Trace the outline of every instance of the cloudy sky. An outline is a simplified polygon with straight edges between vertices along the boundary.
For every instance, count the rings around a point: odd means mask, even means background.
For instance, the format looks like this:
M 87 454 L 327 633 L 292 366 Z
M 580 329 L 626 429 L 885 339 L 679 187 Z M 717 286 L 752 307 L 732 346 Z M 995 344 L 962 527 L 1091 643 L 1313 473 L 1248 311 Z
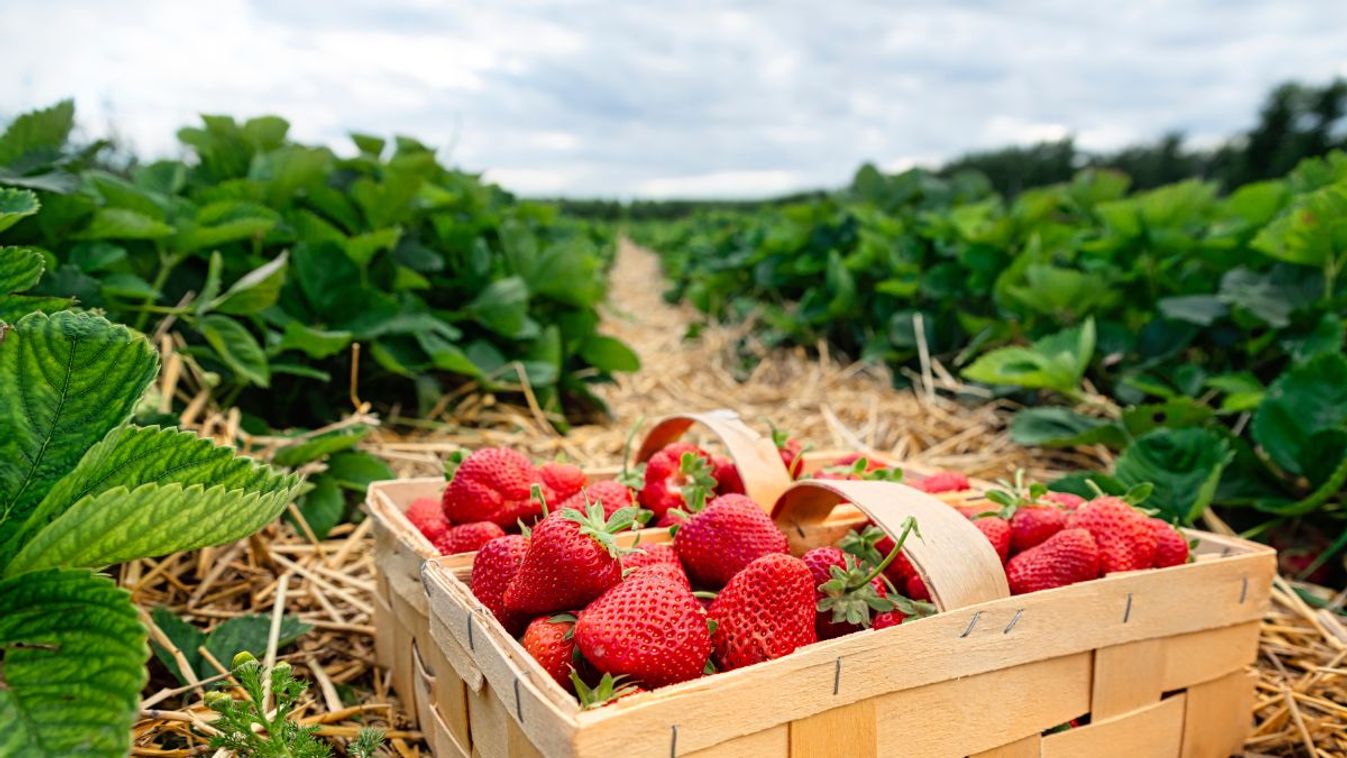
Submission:
M 938 161 L 967 150 L 1074 135 L 1084 147 L 1104 150 L 1178 128 L 1207 143 L 1248 125 L 1268 87 L 1290 78 L 1319 81 L 1347 73 L 1347 3 L 1340 0 L 1095 0 L 965 0 L 961 2 L 633 2 L 409 0 L 217 0 L 207 3 L 173 0 L 0 2 L 0 45 L 7 69 L 0 81 L 0 117 L 73 95 L 85 135 L 116 133 L 144 154 L 177 154 L 174 132 L 203 112 L 245 116 L 276 112 L 292 121 L 292 136 L 348 150 L 347 131 L 402 132 L 439 146 L 450 160 L 523 193 L 618 196 L 751 196 L 840 183 L 865 159 L 892 168 Z

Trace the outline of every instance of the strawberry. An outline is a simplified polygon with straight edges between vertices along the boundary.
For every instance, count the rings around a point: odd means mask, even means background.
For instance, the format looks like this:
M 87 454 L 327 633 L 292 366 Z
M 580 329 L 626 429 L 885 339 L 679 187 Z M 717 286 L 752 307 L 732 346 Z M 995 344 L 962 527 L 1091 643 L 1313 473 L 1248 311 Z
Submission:
M 971 487 L 967 476 L 959 472 L 941 471 L 924 478 L 914 484 L 916 488 L 931 494 L 969 490 Z
M 860 562 L 875 565 L 882 563 L 895 547 L 895 540 L 880 528 L 872 523 L 867 522 L 859 534 L 853 529 L 838 543 L 843 551 L 855 556 Z M 904 588 L 908 578 L 915 575 L 915 570 L 904 554 L 899 552 L 884 569 L 884 576 L 897 588 Z
M 622 563 L 624 570 L 659 564 L 668 564 L 677 566 L 681 569 L 681 563 L 672 544 L 668 543 L 659 543 L 635 547 L 631 552 L 622 555 Z
M 873 623 L 872 614 L 898 612 L 900 617 L 916 613 L 925 614 L 928 610 L 901 596 L 891 597 L 881 577 L 882 573 L 900 553 L 900 547 L 908 532 L 917 528 L 913 519 L 908 527 L 906 522 L 893 549 L 877 564 L 863 562 L 835 547 L 821 547 L 807 551 L 801 559 L 810 567 L 816 586 L 816 630 L 820 639 L 829 639 L 870 627 Z M 885 622 L 891 624 L 895 619 L 890 618 Z
M 859 618 L 860 612 L 865 614 L 865 622 L 869 622 L 870 606 L 865 604 L 865 599 L 873 597 L 887 602 L 887 589 L 881 579 L 877 577 L 869 582 L 870 591 L 853 593 L 862 600 L 854 606 L 857 620 L 844 619 L 840 621 L 834 621 L 833 605 L 826 609 L 818 608 L 815 621 L 816 632 L 819 639 L 830 639 L 857 631 L 868 625 Z M 844 579 L 857 565 L 855 559 L 836 547 L 824 546 L 814 548 L 803 554 L 800 559 L 810 568 L 816 590 L 816 605 L 829 595 L 821 588 L 834 577 L 832 569 L 836 568 Z
M 704 609 L 688 588 L 654 566 L 637 571 L 620 583 L 609 589 L 580 612 L 575 627 L 575 641 L 584 657 L 597 669 L 611 675 L 626 675 L 652 689 L 698 677 L 704 672 L 711 650 L 711 643 Z
M 745 488 L 738 470 L 733 460 L 725 456 L 712 456 L 712 476 L 716 482 L 715 490 L 719 494 L 744 494 Z
M 1100 569 L 1103 573 L 1151 568 L 1155 560 L 1156 536 L 1147 522 L 1147 518 L 1120 497 L 1102 496 L 1085 503 L 1069 515 L 1066 527 L 1087 529 L 1099 547 Z
M 717 483 L 711 473 L 712 460 L 706 452 L 694 444 L 686 442 L 674 442 L 652 455 L 646 465 L 643 484 L 638 497 L 642 506 L 654 512 L 656 519 L 665 515 L 670 509 L 682 507 L 685 503 L 685 489 L 692 487 L 702 488 L 709 493 Z
M 817 640 L 815 625 L 815 589 L 811 570 L 802 560 L 785 554 L 770 553 L 755 560 L 733 577 L 710 605 L 706 616 L 715 623 L 712 639 L 716 660 L 722 670 L 730 670 L 781 657 Z
M 1152 567 L 1161 568 L 1185 564 L 1189 557 L 1189 545 L 1185 537 L 1172 525 L 1161 519 L 1152 517 L 1147 519 L 1147 523 L 1155 537 L 1157 545 Z
M 892 610 L 876 614 L 871 627 L 873 629 L 882 629 L 901 624 L 907 617 L 902 611 L 896 610 Z
M 450 527 L 435 545 L 441 555 L 450 555 L 476 551 L 491 540 L 505 535 L 504 529 L 492 522 L 474 522 Z
M 556 462 L 548 462 L 539 467 L 540 482 L 552 491 L 555 500 L 563 501 L 579 492 L 586 484 L 588 480 L 582 469 L 572 464 Z
M 637 573 L 648 575 L 659 575 L 672 580 L 691 590 L 691 584 L 681 564 L 676 563 L 654 563 L 630 569 L 624 569 L 624 577 L 629 578 Z
M 717 498 L 700 510 L 695 510 L 684 522 L 673 527 L 675 549 L 691 577 L 700 584 L 716 587 L 722 586 L 752 561 L 768 553 L 787 553 L 788 547 L 787 538 L 757 503 L 743 495 L 729 494 Z
M 408 520 L 433 544 L 442 538 L 449 525 L 439 499 L 427 497 L 414 500 L 409 506 L 405 514 Z
M 505 606 L 512 612 L 533 615 L 552 613 L 569 608 L 582 607 L 622 580 L 622 571 L 614 535 L 633 526 L 637 508 L 626 508 L 605 519 L 601 505 L 591 504 L 587 514 L 571 509 L 554 512 L 543 519 L 532 531 L 528 548 L 517 573 L 511 581 L 504 595 Z
M 839 459 L 831 465 L 812 473 L 811 478 L 827 480 L 872 480 L 898 482 L 903 481 L 903 473 L 901 469 L 888 467 L 857 454 L 853 454 Z
M 585 486 L 557 505 L 556 510 L 572 509 L 586 513 L 588 504 L 595 503 L 601 505 L 606 516 L 610 516 L 622 508 L 631 507 L 635 504 L 632 491 L 626 486 L 615 480 L 603 480 Z
M 575 616 L 567 614 L 549 616 L 539 616 L 529 623 L 521 639 L 522 646 L 543 668 L 547 673 L 565 689 L 570 688 L 570 675 L 578 661 L 578 652 L 573 639 L 573 629 L 576 621 Z
M 1084 497 L 1068 492 L 1049 491 L 1040 499 L 1050 502 L 1068 511 L 1073 511 L 1086 501 Z
M 798 479 L 802 471 L 804 462 L 803 457 L 803 446 L 800 441 L 781 430 L 772 427 L 771 433 L 773 442 L 777 449 L 782 462 L 792 479 Z
M 1011 533 L 1011 548 L 1016 554 L 1042 543 L 1065 527 L 1068 516 L 1067 512 L 1055 506 L 1049 505 L 1035 505 L 1021 504 L 1013 508 L 1008 520 Z
M 1003 565 L 1008 557 L 1012 541 L 1013 532 L 1011 523 L 997 516 L 985 516 L 971 521 L 987 538 L 994 548 Z
M 1067 528 L 1055 534 L 1040 544 L 1012 557 L 1006 566 L 1007 581 L 1012 594 L 1021 594 L 1059 587 L 1096 578 L 1100 569 L 1100 551 L 1089 531 L 1078 528 Z
M 913 600 L 926 601 L 931 601 L 931 596 L 927 587 L 920 575 L 914 573 L 906 579 L 904 593 Z
M 513 634 L 517 634 L 529 617 L 513 613 L 506 608 L 503 598 L 510 583 L 518 571 L 529 545 L 529 539 L 522 535 L 508 535 L 491 540 L 479 549 L 473 561 L 470 582 L 471 593 Z
M 468 523 L 482 521 L 490 521 L 504 527 L 512 526 L 520 518 L 540 513 L 540 508 L 532 499 L 532 486 L 540 482 L 540 474 L 527 457 L 516 451 L 504 448 L 483 448 L 474 452 L 459 464 L 443 494 L 444 513 L 450 523 Z M 544 486 L 544 494 L 550 502 L 552 496 Z

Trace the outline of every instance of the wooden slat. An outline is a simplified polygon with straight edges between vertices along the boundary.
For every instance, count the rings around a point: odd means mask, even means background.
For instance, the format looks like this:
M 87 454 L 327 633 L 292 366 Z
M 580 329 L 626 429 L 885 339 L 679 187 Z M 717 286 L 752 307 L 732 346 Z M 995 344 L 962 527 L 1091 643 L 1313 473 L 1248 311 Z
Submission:
M 1186 691 L 1187 701 L 1181 755 L 1185 758 L 1220 758 L 1239 753 L 1252 724 L 1251 714 L 1257 677 L 1251 672 L 1239 671 L 1216 680 L 1194 685 Z
M 1042 758 L 1152 758 L 1178 758 L 1183 729 L 1185 702 L 1183 693 L 1166 698 L 1155 704 L 1124 715 L 1046 736 L 1042 739 L 1041 752 Z
M 429 727 L 423 725 L 422 729 L 426 736 L 435 758 L 468 758 L 469 754 L 460 741 L 453 734 L 443 721 L 439 719 L 437 715 L 432 714 L 432 720 Z
M 874 700 L 866 700 L 791 722 L 789 726 L 789 758 L 821 758 L 828 756 L 855 758 L 874 758 L 878 755 L 877 738 L 877 715 Z M 886 722 L 885 729 L 890 728 Z
M 375 628 L 375 654 L 376 664 L 385 669 L 391 669 L 395 658 L 394 647 L 394 634 L 393 627 L 395 623 L 391 609 L 384 598 L 376 594 L 372 599 L 372 622 Z
M 1260 622 L 1252 621 L 1242 624 L 1170 637 L 1165 640 L 1165 666 L 1162 678 L 1162 690 L 1170 691 L 1213 680 L 1243 669 L 1254 662 L 1257 656 L 1260 626 Z
M 784 724 L 764 731 L 728 740 L 716 746 L 686 754 L 680 751 L 678 755 L 689 758 L 784 758 L 789 754 L 789 726 Z
M 433 724 L 435 679 L 429 673 L 425 667 L 417 646 L 413 643 L 412 648 L 414 669 L 413 678 L 413 690 L 415 694 L 415 705 L 418 724 L 423 731 L 429 731 Z
M 480 690 L 484 681 L 482 673 L 469 653 L 459 642 L 457 637 L 447 629 L 445 614 L 437 613 L 432 615 L 430 622 L 431 638 L 435 647 L 465 686 L 474 691 Z
M 395 593 L 391 597 L 393 640 L 392 663 L 391 670 L 393 687 L 402 701 L 406 712 L 412 716 L 416 716 L 416 701 L 414 685 L 415 673 L 415 664 L 412 657 L 413 637 L 410 630 L 400 620 L 410 614 L 409 606 Z
M 530 741 L 507 711 L 499 695 L 488 686 L 470 696 L 469 709 L 472 739 L 472 754 L 484 758 L 532 758 L 543 755 Z
M 1158 702 L 1164 689 L 1163 683 L 1166 643 L 1163 637 L 1099 648 L 1095 653 L 1092 695 L 1090 709 L 1092 720 L 1105 720 Z
M 963 755 L 991 749 L 1034 735 L 1089 712 L 1092 654 L 1081 653 L 897 692 L 874 699 L 876 720 L 882 725 L 878 740 L 879 755 L 930 756 Z
M 431 643 L 423 648 L 417 647 L 423 653 L 422 658 L 434 680 L 432 698 L 437 716 L 460 744 L 470 744 L 466 685 L 448 661 L 438 640 L 432 638 Z
M 968 758 L 1040 758 L 1042 737 L 1038 733 L 1012 743 L 988 750 L 973 754 Z

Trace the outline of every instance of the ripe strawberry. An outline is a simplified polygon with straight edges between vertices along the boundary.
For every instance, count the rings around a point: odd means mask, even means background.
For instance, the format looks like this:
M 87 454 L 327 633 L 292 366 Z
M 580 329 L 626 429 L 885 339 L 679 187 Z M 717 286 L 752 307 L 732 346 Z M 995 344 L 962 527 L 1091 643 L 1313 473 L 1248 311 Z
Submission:
M 663 571 L 651 567 L 638 570 L 625 580 L 608 590 L 579 613 L 574 636 L 581 653 L 595 668 L 608 674 L 629 676 L 651 689 L 701 676 L 711 651 L 711 643 L 704 609 L 688 588 L 680 584 Z
M 654 563 L 630 569 L 624 569 L 624 578 L 629 578 L 637 573 L 650 574 L 655 574 L 666 577 L 691 590 L 691 584 L 681 564 L 676 563 Z
M 503 599 L 508 586 L 518 571 L 529 545 L 529 539 L 522 535 L 508 535 L 491 540 L 479 549 L 473 561 L 470 583 L 472 593 L 501 623 L 512 634 L 517 634 L 528 620 L 527 616 L 510 612 L 506 607 Z
M 545 518 L 533 529 L 528 549 L 517 573 L 510 583 L 504 597 L 506 607 L 513 612 L 531 615 L 545 614 L 583 606 L 622 580 L 622 571 L 614 535 L 633 526 L 637 508 L 622 509 L 606 520 L 601 506 L 593 504 L 586 515 L 571 509 L 554 512 Z
M 1100 571 L 1106 573 L 1150 568 L 1155 562 L 1156 536 L 1147 522 L 1147 518 L 1122 498 L 1103 496 L 1087 502 L 1071 513 L 1067 521 L 1067 528 L 1081 528 L 1089 531 L 1099 547 Z
M 1100 564 L 1100 551 L 1094 539 L 1087 530 L 1078 528 L 1067 528 L 1055 534 L 1042 543 L 1011 558 L 1006 567 L 1007 580 L 1012 594 L 1021 594 L 1059 587 L 1096 578 L 1099 574 Z
M 745 490 L 740 474 L 733 460 L 725 456 L 712 456 L 712 475 L 716 482 L 715 490 L 719 494 L 743 494 Z
M 1023 503 L 1014 508 L 1009 518 L 1009 524 L 1011 532 L 1011 548 L 1016 554 L 1042 543 L 1065 527 L 1068 516 L 1066 512 L 1055 506 L 1049 505 L 1034 505 Z
M 1157 545 L 1152 567 L 1161 568 L 1185 564 L 1189 557 L 1189 545 L 1185 537 L 1173 526 L 1164 520 L 1152 517 L 1147 519 L 1147 523 L 1155 537 Z
M 637 547 L 622 556 L 622 563 L 624 570 L 659 564 L 668 564 L 677 566 L 681 569 L 681 563 L 674 548 L 671 543 L 656 543 Z
M 540 473 L 523 454 L 507 448 L 482 448 L 472 453 L 458 466 L 443 494 L 443 509 L 448 520 L 455 524 L 483 521 L 490 521 L 504 527 L 513 526 L 518 518 L 541 512 L 537 504 L 532 502 L 531 491 L 533 485 L 540 482 Z M 544 492 L 550 503 L 552 496 L 544 487 Z
M 1086 501 L 1084 497 L 1068 492 L 1049 491 L 1043 495 L 1042 500 L 1050 502 L 1068 511 L 1073 511 Z
M 898 610 L 891 610 L 876 615 L 871 627 L 873 629 L 882 629 L 901 624 L 907 617 L 905 614 Z
M 554 510 L 574 509 L 581 512 L 586 512 L 589 503 L 597 503 L 601 505 L 606 516 L 610 516 L 622 508 L 634 506 L 635 502 L 632 491 L 626 486 L 614 480 L 603 480 L 585 486 L 557 505 Z
M 772 439 L 777 449 L 783 464 L 793 480 L 799 478 L 804 464 L 802 443 L 785 432 L 772 427 Z
M 809 568 L 814 581 L 817 609 L 815 625 L 818 639 L 831 639 L 861 630 L 871 625 L 871 612 L 892 609 L 894 604 L 887 596 L 887 589 L 880 577 L 876 576 L 866 584 L 862 582 L 871 572 L 870 566 L 858 567 L 856 560 L 836 547 L 825 546 L 810 549 L 800 558 Z
M 700 584 L 716 587 L 722 586 L 752 561 L 769 553 L 787 553 L 788 547 L 787 538 L 757 503 L 743 495 L 730 494 L 716 498 L 681 524 L 675 525 L 674 546 L 689 575 Z
M 711 458 L 706 452 L 694 444 L 686 442 L 675 442 L 655 453 L 646 464 L 643 486 L 638 497 L 642 506 L 653 511 L 657 520 L 671 509 L 682 507 L 685 503 L 684 488 L 690 486 L 703 487 L 708 493 L 715 488 L 716 481 L 711 474 Z
M 770 553 L 755 560 L 734 577 L 712 603 L 707 612 L 708 618 L 716 623 L 712 639 L 716 660 L 722 670 L 730 670 L 781 657 L 817 640 L 815 625 L 815 589 L 810 568 L 800 559 L 784 554 Z
M 1012 541 L 1012 524 L 997 516 L 985 516 L 971 521 L 987 538 L 994 548 L 1002 563 L 1007 561 Z
M 540 481 L 549 488 L 556 500 L 563 501 L 578 493 L 586 484 L 588 480 L 582 469 L 572 464 L 556 462 L 548 462 L 539 467 Z
M 565 689 L 570 689 L 570 674 L 578 662 L 578 654 L 573 638 L 573 629 L 575 625 L 575 616 L 568 614 L 540 616 L 529 623 L 521 639 L 522 646 L 543 668 L 547 673 Z
M 860 533 L 852 530 L 838 543 L 842 550 L 854 556 L 863 563 L 878 565 L 893 551 L 896 543 L 893 538 L 878 527 L 867 521 Z M 884 575 L 898 589 L 904 588 L 908 579 L 916 573 L 914 568 L 903 553 L 899 552 L 884 570 Z
M 902 469 L 891 468 L 857 454 L 852 454 L 839 459 L 834 463 L 811 474 L 811 478 L 827 480 L 874 480 L 900 482 L 904 479 Z
M 958 472 L 942 471 L 931 475 L 915 483 L 915 487 L 927 493 L 933 494 L 969 490 L 971 486 L 966 475 Z
M 931 601 L 931 596 L 927 587 L 920 575 L 914 573 L 905 581 L 905 595 L 913 600 L 926 601 Z
M 450 527 L 436 544 L 437 549 L 441 555 L 450 555 L 476 551 L 488 542 L 494 539 L 505 535 L 504 529 L 492 522 L 476 522 Z
M 449 522 L 445 517 L 443 508 L 439 499 L 427 497 L 414 500 L 409 506 L 405 514 L 408 520 L 433 544 L 437 543 L 443 536 L 449 526 Z

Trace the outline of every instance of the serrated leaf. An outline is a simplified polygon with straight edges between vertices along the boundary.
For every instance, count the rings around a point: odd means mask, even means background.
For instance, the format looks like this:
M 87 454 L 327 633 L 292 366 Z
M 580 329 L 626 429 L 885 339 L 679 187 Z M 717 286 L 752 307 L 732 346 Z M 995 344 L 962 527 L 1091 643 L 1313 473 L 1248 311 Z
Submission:
M 1253 417 L 1252 434 L 1254 439 L 1280 468 L 1293 474 L 1307 474 L 1305 462 L 1311 459 L 1314 449 L 1312 439 L 1320 432 L 1347 429 L 1347 360 L 1341 353 L 1324 353 L 1304 363 L 1292 367 L 1272 383 Z
M 64 311 L 52 315 L 32 314 L 19 320 L 0 342 L 0 420 L 0 552 L 36 506 L 95 443 L 127 418 L 157 371 L 158 356 L 143 337 L 122 326 L 114 326 L 101 317 Z
M 7 758 L 101 758 L 128 754 L 131 746 L 130 732 L 145 681 L 146 633 L 127 594 L 110 580 L 79 569 L 28 574 L 0 581 L 0 725 L 0 756 Z
M 32 191 L 0 187 L 0 231 L 4 231 L 28 216 L 36 214 L 40 208 L 40 203 L 36 195 Z
M 74 125 L 74 100 L 64 100 L 51 107 L 23 114 L 14 119 L 0 138 L 0 165 L 10 165 L 32 152 L 44 151 L 54 155 L 63 148 Z
M 131 210 L 119 208 L 100 208 L 95 213 L 89 225 L 81 232 L 71 236 L 75 239 L 96 240 L 114 239 L 127 240 L 152 240 L 172 236 L 175 232 L 174 228 L 162 222 Z
M 289 254 L 283 250 L 276 258 L 246 274 L 235 282 L 224 294 L 212 303 L 211 310 L 228 315 L 253 315 L 262 311 L 276 303 L 285 280 Z
M 540 330 L 538 324 L 529 317 L 528 300 L 529 295 L 527 286 L 521 277 L 508 277 L 491 282 L 473 301 L 468 304 L 467 309 L 474 319 L 487 328 L 509 339 L 525 339 L 537 336 Z
M 1095 341 L 1095 328 L 1093 319 L 1089 319 L 1080 327 L 1064 330 L 1035 341 L 1031 347 L 1013 347 L 1001 348 L 981 356 L 962 372 L 966 378 L 987 384 L 1020 386 L 1035 389 L 1052 389 L 1061 392 L 1072 392 L 1076 390 L 1093 356 Z
M 1021 410 L 1012 420 L 1009 431 L 1012 440 L 1021 445 L 1035 445 L 1047 447 L 1071 447 L 1084 445 L 1101 444 L 1122 448 L 1126 441 L 1126 436 L 1116 423 L 1075 413 L 1069 409 L 1057 407 L 1041 407 Z
M 1322 266 L 1347 248 L 1347 182 L 1324 187 L 1296 198 L 1284 211 L 1258 233 L 1251 243 L 1252 247 L 1274 258 L 1301 265 Z
M 272 618 L 264 615 L 249 614 L 226 620 L 207 635 L 206 648 L 218 661 L 231 661 L 236 654 L 246 650 L 260 659 L 267 649 Z M 279 630 L 278 649 L 288 647 L 313 628 L 311 624 L 306 623 L 297 617 L 289 614 L 282 616 Z
M 273 455 L 273 462 L 277 465 L 291 467 L 298 466 L 355 446 L 368 434 L 370 428 L 360 424 L 347 428 L 330 431 L 281 448 Z
M 44 313 L 49 314 L 70 308 L 73 304 L 73 300 L 69 298 L 11 295 L 0 295 L 0 322 L 13 323 L 32 313 Z
M 372 482 L 393 479 L 397 477 L 385 461 L 365 452 L 359 451 L 349 451 L 333 454 L 329 460 L 326 475 L 334 480 L 343 488 L 363 494 Z
M 200 653 L 198 648 L 205 644 L 206 636 L 203 632 L 181 618 L 165 607 L 159 605 L 150 613 L 155 625 L 180 651 L 191 669 L 201 679 L 212 674 L 202 674 L 202 666 L 207 665 L 204 656 Z M 151 648 L 156 658 L 184 685 L 190 683 L 186 676 L 182 673 L 176 660 L 169 650 L 157 642 L 151 641 Z
M 248 383 L 265 388 L 270 385 L 270 371 L 266 355 L 252 334 L 239 322 L 226 316 L 212 314 L 201 318 L 197 324 L 203 336 L 223 362 Z
M 281 341 L 278 346 L 277 351 L 298 350 L 315 359 L 323 359 L 344 351 L 349 347 L 353 340 L 352 333 L 343 331 L 327 331 L 308 326 L 298 321 L 292 321 L 286 324 Z
M 41 253 L 31 248 L 15 247 L 0 247 L 0 295 L 23 292 L 37 284 L 45 269 L 44 259 Z
M 1154 490 L 1146 505 L 1159 508 L 1166 520 L 1176 520 L 1186 524 L 1193 522 L 1212 501 L 1223 470 L 1233 456 L 1229 444 L 1220 434 L 1201 428 L 1176 429 L 1158 428 L 1139 438 L 1126 449 L 1116 462 L 1114 474 L 1124 485 L 1154 484 Z
M 641 363 L 638 355 L 622 341 L 615 338 L 593 333 L 580 347 L 579 354 L 589 364 L 603 371 L 616 372 L 632 372 L 640 369 Z
M 319 540 L 325 539 L 329 532 L 341 521 L 346 509 L 346 501 L 339 485 L 333 478 L 324 475 L 316 478 L 313 483 L 313 488 L 303 496 L 298 505 L 299 510 L 309 528 Z M 288 514 L 287 520 L 294 521 Z

